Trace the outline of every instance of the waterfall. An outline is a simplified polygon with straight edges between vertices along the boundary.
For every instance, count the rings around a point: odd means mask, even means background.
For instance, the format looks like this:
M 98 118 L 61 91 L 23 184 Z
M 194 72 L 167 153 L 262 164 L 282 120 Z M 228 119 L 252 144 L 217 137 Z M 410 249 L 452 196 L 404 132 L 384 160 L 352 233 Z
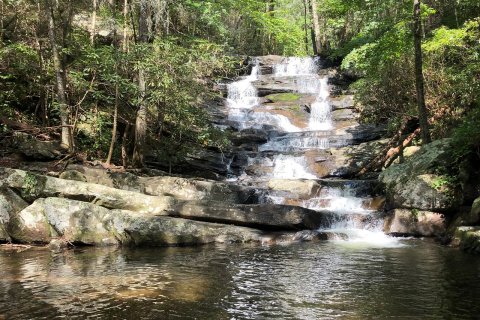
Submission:
M 331 117 L 331 108 L 330 104 L 328 100 L 329 96 L 328 79 L 329 78 L 325 77 L 318 80 L 319 86 L 318 94 L 315 101 L 311 107 L 311 115 L 309 123 L 309 130 L 331 130 L 333 127 Z
M 228 119 L 232 121 L 240 124 L 248 119 L 248 114 L 249 110 L 258 105 L 259 101 L 257 90 L 252 83 L 257 80 L 260 74 L 260 68 L 257 60 L 255 63 L 250 74 L 242 80 L 230 83 L 227 87 L 228 92 L 227 99 L 227 105 L 229 109 Z
M 318 180 L 316 172 L 322 172 L 315 166 L 328 159 L 332 149 L 347 145 L 351 141 L 347 132 L 336 129 L 336 123 L 332 120 L 328 76 L 319 76 L 318 60 L 310 57 L 289 57 L 272 66 L 273 75 L 260 75 L 260 61 L 255 60 L 250 75 L 228 85 L 227 105 L 229 112 L 228 119 L 234 122 L 237 130 L 258 129 L 268 132 L 268 141 L 249 148 L 247 163 L 241 176 L 229 180 L 252 185 L 261 184 L 270 179 L 295 180 Z M 330 225 L 322 227 L 320 231 L 330 233 L 341 245 L 390 247 L 401 246 L 399 240 L 386 236 L 382 231 L 383 224 L 372 207 L 373 198 L 365 194 L 360 183 L 339 180 L 335 186 L 322 186 L 318 192 L 306 199 L 295 196 L 295 190 L 291 190 L 279 192 L 262 189 L 262 202 L 280 204 L 293 203 L 312 210 L 332 213 L 334 218 L 330 221 Z M 310 114 L 303 113 L 303 127 L 297 126 L 298 121 L 293 121 L 283 114 L 271 110 L 280 110 L 284 112 L 291 104 L 284 107 L 278 102 L 270 109 L 268 105 L 262 104 L 255 87 L 266 83 L 277 87 L 272 92 L 283 92 L 280 85 L 286 84 L 285 92 L 293 91 L 306 101 L 311 101 L 309 106 Z M 319 151 L 326 156 L 315 156 Z
M 282 64 L 278 64 L 273 66 L 274 76 L 294 76 L 315 74 L 318 68 L 315 59 L 310 57 L 287 57 Z

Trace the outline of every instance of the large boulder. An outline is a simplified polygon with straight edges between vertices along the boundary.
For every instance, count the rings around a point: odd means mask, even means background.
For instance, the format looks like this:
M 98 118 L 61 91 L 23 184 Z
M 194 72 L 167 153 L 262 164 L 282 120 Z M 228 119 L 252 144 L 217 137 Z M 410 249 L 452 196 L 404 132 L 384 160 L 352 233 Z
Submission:
M 57 141 L 44 141 L 38 140 L 34 137 L 28 134 L 20 132 L 15 132 L 13 138 L 13 146 L 22 153 L 28 157 L 35 159 L 43 160 L 56 159 L 62 156 L 64 150 Z
M 31 205 L 27 207 L 18 213 L 11 216 L 8 225 L 7 230 L 12 239 L 17 242 L 24 243 L 48 243 L 53 237 L 57 236 L 46 219 L 44 204 L 44 199 L 38 199 Z
M 0 189 L 0 242 L 10 241 L 11 239 L 7 231 L 7 227 L 10 221 L 10 217 L 16 214 L 28 206 L 28 204 L 20 197 L 10 189 L 2 186 Z
M 453 246 L 457 246 L 466 251 L 473 253 L 480 254 L 480 226 L 473 227 L 469 226 L 462 226 L 457 228 L 456 228 L 454 236 L 452 243 Z
M 198 245 L 217 242 L 218 243 L 255 242 L 261 242 L 262 233 L 258 230 L 242 227 L 205 222 L 189 220 L 171 217 L 163 217 L 157 216 L 151 217 L 143 215 L 134 215 L 124 212 L 123 216 L 117 214 L 114 219 L 114 226 L 117 231 L 124 230 L 123 235 L 122 243 L 138 246 L 159 246 Z
M 8 187 L 21 191 L 23 196 L 32 200 L 43 197 L 55 197 L 59 196 L 67 198 L 91 202 L 112 209 L 120 209 L 152 214 L 166 214 L 165 211 L 170 209 L 175 202 L 174 198 L 167 196 L 152 196 L 130 191 L 121 190 L 96 184 L 79 181 L 67 180 L 41 175 L 37 175 L 21 170 L 0 168 L 0 177 Z
M 424 237 L 440 236 L 444 234 L 446 230 L 446 225 L 444 216 L 439 213 L 424 211 L 404 209 L 396 209 L 389 212 L 388 213 L 384 220 L 384 232 L 388 234 L 407 236 L 426 236 Z
M 466 221 L 470 224 L 479 224 L 480 222 L 480 197 L 473 202 L 472 207 L 470 213 L 468 217 L 468 221 Z
M 461 192 L 451 183 L 448 176 L 436 173 L 436 168 L 448 168 L 452 162 L 450 152 L 451 142 L 448 138 L 442 140 L 438 140 L 422 147 L 422 149 L 409 158 L 404 163 L 392 165 L 380 174 L 379 179 L 384 185 L 389 205 L 394 208 L 402 208 L 415 209 L 438 212 L 450 212 L 455 210 L 462 202 Z
M 242 226 L 253 227 L 264 230 L 290 230 L 315 229 L 329 224 L 332 213 L 328 212 L 321 212 L 295 206 L 270 204 L 244 205 L 228 205 L 219 202 L 203 201 L 189 201 L 179 203 L 172 214 L 183 218 L 204 221 L 232 224 Z
M 156 246 L 179 245 L 196 245 L 214 242 L 238 242 L 261 241 L 262 232 L 248 228 L 159 216 L 122 210 L 110 210 L 94 204 L 62 198 L 37 199 L 33 204 L 11 217 L 8 230 L 15 241 L 25 243 L 50 243 L 55 237 L 67 242 L 97 246 L 122 244 L 127 245 L 149 245 Z

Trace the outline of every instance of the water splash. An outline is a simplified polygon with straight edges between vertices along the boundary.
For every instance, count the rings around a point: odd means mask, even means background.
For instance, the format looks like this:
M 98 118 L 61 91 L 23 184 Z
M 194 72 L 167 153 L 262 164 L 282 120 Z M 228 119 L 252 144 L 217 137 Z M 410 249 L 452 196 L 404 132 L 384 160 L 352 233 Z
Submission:
M 307 171 L 307 162 L 304 156 L 296 157 L 285 155 L 279 155 L 274 158 L 273 178 L 278 179 L 318 179 L 315 175 Z
M 363 198 L 355 196 L 354 192 L 349 186 L 343 189 L 335 188 L 328 188 L 321 193 L 324 193 L 322 197 L 318 197 L 312 198 L 303 202 L 302 206 L 314 210 L 326 210 L 334 212 L 344 215 L 353 214 L 361 214 L 366 215 L 375 211 L 365 208 L 365 203 L 372 198 Z

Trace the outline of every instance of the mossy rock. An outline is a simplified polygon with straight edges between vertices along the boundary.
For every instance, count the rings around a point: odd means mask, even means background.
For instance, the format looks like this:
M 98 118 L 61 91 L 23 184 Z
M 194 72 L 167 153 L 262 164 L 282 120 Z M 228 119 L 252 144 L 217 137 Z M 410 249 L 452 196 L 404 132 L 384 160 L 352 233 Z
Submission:
M 462 226 L 457 228 L 454 235 L 453 244 L 454 246 L 458 246 L 465 251 L 473 253 L 480 254 L 480 227 L 478 226 L 474 227 Z
M 301 97 L 301 95 L 293 93 L 279 93 L 275 94 L 271 94 L 265 97 L 275 103 L 276 102 L 285 102 L 296 101 L 300 99 Z

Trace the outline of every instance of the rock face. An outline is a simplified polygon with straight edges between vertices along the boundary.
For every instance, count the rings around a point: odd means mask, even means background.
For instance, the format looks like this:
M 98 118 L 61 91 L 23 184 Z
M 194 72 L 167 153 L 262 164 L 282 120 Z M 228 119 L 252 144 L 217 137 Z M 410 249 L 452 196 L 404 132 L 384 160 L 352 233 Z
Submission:
M 462 202 L 461 192 L 450 184 L 447 177 L 435 173 L 435 168 L 440 167 L 448 167 L 451 160 L 449 155 L 450 143 L 449 139 L 442 139 L 425 146 L 419 151 L 413 155 L 405 163 L 392 165 L 380 174 L 379 180 L 384 184 L 389 205 L 394 208 L 404 208 L 440 212 L 450 212 L 455 210 Z
M 384 232 L 388 234 L 407 236 L 423 236 L 427 237 L 436 236 L 440 236 L 444 234 L 446 230 L 446 224 L 444 216 L 438 213 L 426 211 L 403 209 L 396 209 L 389 212 L 384 220 Z
M 10 241 L 11 239 L 7 231 L 7 227 L 10 221 L 10 217 L 13 216 L 28 206 L 28 204 L 21 198 L 10 189 L 6 187 L 0 187 L 0 242 Z

